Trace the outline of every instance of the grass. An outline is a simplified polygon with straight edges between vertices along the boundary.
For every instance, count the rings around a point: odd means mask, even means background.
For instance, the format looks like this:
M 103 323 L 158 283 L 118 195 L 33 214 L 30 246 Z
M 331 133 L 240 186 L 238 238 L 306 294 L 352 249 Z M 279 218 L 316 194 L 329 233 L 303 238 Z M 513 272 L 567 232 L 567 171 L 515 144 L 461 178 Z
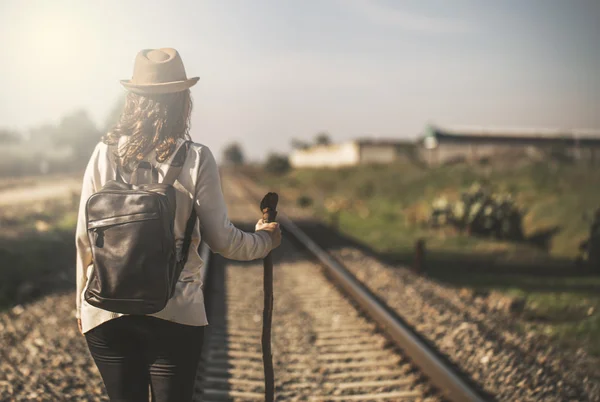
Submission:
M 451 272 L 438 270 L 430 273 L 435 279 L 459 288 L 471 288 L 480 292 L 484 290 L 493 290 L 502 292 L 510 296 L 524 299 L 525 305 L 519 321 L 520 327 L 525 331 L 531 331 L 547 335 L 561 345 L 574 349 L 583 348 L 595 356 L 600 356 L 600 276 L 592 277 L 584 276 L 580 277 L 556 276 L 522 275 L 517 274 L 505 275 L 478 273 L 474 275 L 462 275 Z
M 76 209 L 70 202 L 54 201 L 35 205 L 28 205 L 9 208 L 4 206 L 0 215 L 0 224 L 3 229 L 0 235 L 0 310 L 21 302 L 29 301 L 33 297 L 46 293 L 74 281 L 74 270 L 75 252 L 74 231 L 76 223 Z
M 339 231 L 364 244 L 384 258 L 396 263 L 412 263 L 414 243 L 420 238 L 427 239 L 427 276 L 457 288 L 469 288 L 479 291 L 498 291 L 511 296 L 524 298 L 525 306 L 519 320 L 524 330 L 544 333 L 559 343 L 574 348 L 582 347 L 600 357 L 600 276 L 582 276 L 577 273 L 573 263 L 578 253 L 579 242 L 587 238 L 590 222 L 584 218 L 600 206 L 600 169 L 566 164 L 531 163 L 480 165 L 459 164 L 434 168 L 426 168 L 407 163 L 383 166 L 362 166 L 339 169 L 299 169 L 282 176 L 267 176 L 263 173 L 252 175 L 271 189 L 294 199 L 306 194 L 314 200 L 312 212 L 327 223 L 336 221 Z M 496 188 L 513 192 L 519 205 L 527 209 L 523 224 L 527 241 L 519 243 L 467 236 L 452 229 L 429 229 L 423 223 L 429 215 L 431 202 L 442 194 L 453 200 L 474 181 L 491 184 Z M 324 207 L 328 199 L 347 199 L 350 205 L 339 213 L 337 219 Z
M 513 191 L 519 205 L 527 209 L 524 224 L 525 233 L 530 237 L 539 236 L 554 229 L 555 233 L 548 240 L 549 255 L 556 257 L 573 258 L 577 255 L 579 242 L 586 238 L 590 225 L 584 218 L 584 213 L 590 215 L 600 204 L 600 170 L 572 165 L 549 165 L 541 163 L 512 167 L 471 166 L 464 164 L 428 169 L 406 163 L 388 166 L 366 166 L 337 169 L 305 169 L 295 170 L 284 176 L 267 176 L 260 174 L 253 175 L 272 188 L 296 197 L 302 194 L 310 195 L 315 201 L 318 210 L 324 200 L 331 197 L 344 197 L 352 201 L 360 200 L 366 203 L 370 214 L 368 220 L 388 217 L 393 218 L 395 247 L 411 242 L 425 231 L 421 224 L 429 215 L 431 202 L 438 196 L 445 195 L 450 199 L 457 198 L 461 191 L 474 182 L 490 183 L 499 190 Z M 474 245 L 481 249 L 498 249 L 499 243 L 480 239 L 475 242 L 460 240 L 456 245 L 446 231 L 435 233 L 425 233 L 435 242 L 441 239 L 440 246 L 455 249 L 462 244 L 471 250 Z M 506 250 L 513 246 L 508 242 L 499 247 Z M 356 218 L 357 225 L 369 224 Z M 376 243 L 377 248 L 384 247 Z M 349 210 L 350 214 L 357 211 Z

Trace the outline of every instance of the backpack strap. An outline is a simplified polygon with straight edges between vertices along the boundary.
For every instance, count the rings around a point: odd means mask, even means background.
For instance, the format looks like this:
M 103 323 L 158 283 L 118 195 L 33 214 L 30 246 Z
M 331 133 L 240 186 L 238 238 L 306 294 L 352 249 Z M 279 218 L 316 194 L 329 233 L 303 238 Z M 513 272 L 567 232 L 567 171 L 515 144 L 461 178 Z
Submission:
M 114 166 L 115 170 L 115 176 L 114 180 L 121 183 L 125 183 L 121 174 L 120 164 L 118 160 L 118 145 L 108 145 L 107 157 L 107 161 L 109 166 Z
M 191 144 L 191 141 L 185 141 L 178 149 L 173 157 L 165 174 L 163 178 L 162 183 L 173 185 L 173 184 L 178 177 L 182 169 L 187 156 L 187 154 Z
M 150 170 L 152 175 L 152 183 L 158 183 L 159 174 L 158 173 L 158 169 L 148 162 L 146 161 L 140 161 L 135 167 L 131 173 L 129 183 L 126 183 L 122 176 L 121 169 L 121 165 L 118 159 L 118 145 L 109 145 L 108 148 L 107 158 L 108 158 L 109 165 L 114 165 L 115 169 L 115 181 L 126 184 L 133 184 L 134 178 L 136 185 L 139 181 L 139 169 L 143 169 Z M 116 157 L 116 159 L 112 159 Z
M 191 243 L 192 234 L 197 220 L 197 216 L 193 204 L 192 206 L 192 211 L 186 225 L 185 233 L 181 251 L 180 261 L 184 266 L 187 261 L 189 250 Z
M 190 147 L 191 141 L 185 141 L 178 149 L 171 161 L 163 178 L 162 183 L 174 185 L 173 184 L 182 170 L 188 151 Z M 158 183 L 159 181 L 158 169 L 148 162 L 144 161 L 140 161 L 131 173 L 131 179 L 135 177 L 138 178 L 138 169 L 149 169 L 152 173 L 152 182 Z M 118 160 L 113 160 L 109 154 L 108 159 L 109 164 L 114 164 L 115 168 L 115 180 L 122 183 L 125 183 L 122 176 L 120 164 Z M 108 145 L 109 152 L 108 153 L 113 155 L 117 155 L 118 145 Z
M 172 185 L 179 175 L 182 169 L 187 156 L 188 151 L 191 145 L 191 141 L 186 141 L 179 148 L 171 161 L 170 165 L 163 179 L 162 183 L 168 184 Z M 191 214 L 187 221 L 185 231 L 184 238 L 181 250 L 181 254 L 178 256 L 183 268 L 188 258 L 189 249 L 191 245 L 192 235 L 197 219 L 196 211 L 192 202 Z
M 173 184 L 179 175 L 182 169 L 187 156 L 188 151 L 191 145 L 191 141 L 185 141 L 178 149 L 172 160 L 162 181 L 162 183 L 169 184 Z M 187 261 L 192 238 L 193 231 L 197 220 L 197 214 L 192 203 L 192 210 L 186 224 L 185 233 L 180 255 L 178 257 L 179 262 L 184 266 Z M 115 180 L 124 183 L 120 170 L 120 164 L 118 161 L 114 161 L 116 166 L 115 173 Z M 117 149 L 116 146 L 109 146 L 109 150 L 113 152 Z
M 130 184 L 136 183 L 134 184 L 139 184 L 140 173 L 140 169 L 149 170 L 151 171 L 151 183 L 158 183 L 159 179 L 158 169 L 155 166 L 148 162 L 143 160 L 137 163 L 130 176 Z M 117 164 L 117 172 L 120 176 L 119 164 Z M 133 181 L 135 178 L 135 182 Z

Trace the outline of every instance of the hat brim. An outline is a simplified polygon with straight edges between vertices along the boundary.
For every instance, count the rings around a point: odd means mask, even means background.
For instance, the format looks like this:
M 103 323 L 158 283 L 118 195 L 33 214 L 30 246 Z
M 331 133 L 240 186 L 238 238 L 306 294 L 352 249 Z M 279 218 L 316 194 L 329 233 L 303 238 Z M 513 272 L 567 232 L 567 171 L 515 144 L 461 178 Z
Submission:
M 121 80 L 120 82 L 128 91 L 143 95 L 162 94 L 180 92 L 190 88 L 198 82 L 199 77 L 194 77 L 186 80 L 172 82 L 151 84 L 135 84 L 131 83 L 131 80 Z

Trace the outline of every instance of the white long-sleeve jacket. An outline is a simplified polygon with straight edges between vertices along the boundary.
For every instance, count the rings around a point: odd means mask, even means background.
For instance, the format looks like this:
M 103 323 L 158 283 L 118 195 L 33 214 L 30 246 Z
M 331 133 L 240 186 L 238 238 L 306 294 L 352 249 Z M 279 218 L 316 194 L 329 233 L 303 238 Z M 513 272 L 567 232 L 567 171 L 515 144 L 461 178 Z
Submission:
M 270 236 L 267 232 L 246 233 L 236 228 L 229 220 L 221 186 L 217 164 L 209 148 L 203 145 L 194 143 L 190 147 L 182 170 L 174 186 L 177 190 L 175 228 L 175 234 L 178 242 L 183 240 L 186 223 L 190 215 L 192 206 L 196 211 L 199 224 L 195 227 L 187 261 L 176 286 L 176 292 L 164 309 L 152 316 L 187 325 L 202 326 L 208 324 L 205 311 L 200 272 L 204 263 L 198 252 L 199 241 L 204 240 L 214 252 L 235 260 L 252 260 L 265 257 L 272 248 Z M 91 250 L 86 229 L 85 207 L 87 199 L 94 193 L 100 190 L 107 181 L 115 179 L 116 163 L 106 144 L 100 142 L 94 150 L 84 174 L 76 233 L 77 259 L 76 269 L 77 291 L 76 300 L 77 318 L 81 318 L 84 333 L 101 324 L 122 315 L 97 308 L 88 304 L 82 296 L 93 269 Z M 157 167 L 161 178 L 165 175 L 170 159 L 175 155 L 176 151 L 162 164 L 157 164 L 154 152 L 149 153 L 145 159 Z M 130 181 L 129 175 L 120 169 L 124 180 Z M 183 140 L 179 140 L 178 146 L 183 145 Z

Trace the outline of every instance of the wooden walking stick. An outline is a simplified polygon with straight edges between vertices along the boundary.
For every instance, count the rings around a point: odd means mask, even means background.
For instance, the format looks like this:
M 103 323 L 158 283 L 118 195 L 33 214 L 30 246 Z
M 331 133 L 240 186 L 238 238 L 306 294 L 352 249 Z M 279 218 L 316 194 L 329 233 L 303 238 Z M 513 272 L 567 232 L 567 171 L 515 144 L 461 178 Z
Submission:
M 263 317 L 262 340 L 262 350 L 264 371 L 265 383 L 265 402 L 274 402 L 274 374 L 271 349 L 271 332 L 273 301 L 273 265 L 271 252 L 264 259 L 264 302 Z M 261 200 L 260 208 L 263 214 L 263 220 L 267 223 L 274 222 L 277 215 L 276 209 L 278 201 L 278 194 L 270 192 Z

